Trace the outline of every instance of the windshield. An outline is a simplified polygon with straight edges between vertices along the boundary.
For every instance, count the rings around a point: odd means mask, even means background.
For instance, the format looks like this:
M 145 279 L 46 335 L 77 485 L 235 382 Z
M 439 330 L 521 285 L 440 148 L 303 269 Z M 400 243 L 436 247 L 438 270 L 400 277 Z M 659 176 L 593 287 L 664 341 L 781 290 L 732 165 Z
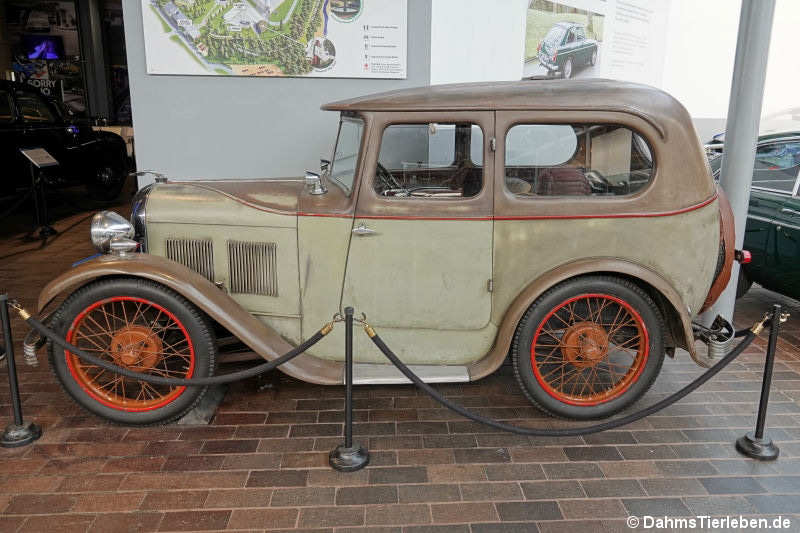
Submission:
M 348 117 L 343 117 L 341 121 L 329 177 L 331 181 L 339 185 L 349 196 L 352 189 L 364 125 L 362 120 Z

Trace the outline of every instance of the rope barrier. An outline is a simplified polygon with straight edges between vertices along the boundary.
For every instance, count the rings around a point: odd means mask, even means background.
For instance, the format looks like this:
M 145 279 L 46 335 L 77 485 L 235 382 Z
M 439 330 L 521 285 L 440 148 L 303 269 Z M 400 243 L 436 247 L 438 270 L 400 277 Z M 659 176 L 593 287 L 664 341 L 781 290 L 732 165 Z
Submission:
M 174 386 L 205 386 L 226 384 L 249 378 L 270 371 L 300 355 L 313 346 L 332 330 L 333 322 L 327 324 L 307 340 L 283 355 L 271 361 L 240 371 L 216 376 L 192 378 L 188 379 L 158 376 L 152 375 L 121 367 L 86 352 L 68 342 L 56 333 L 29 315 L 26 317 L 20 313 L 30 327 L 59 347 L 75 355 L 80 359 L 114 373 L 139 381 L 155 384 Z
M 554 429 L 531 428 L 512 425 L 477 414 L 449 400 L 411 371 L 392 351 L 368 324 L 363 323 L 365 331 L 376 346 L 394 366 L 419 388 L 442 405 L 468 419 L 505 431 L 520 435 L 531 436 L 549 436 L 554 437 L 587 435 L 615 428 L 629 424 L 656 412 L 678 401 L 704 384 L 740 355 L 752 342 L 757 335 L 751 330 L 746 330 L 742 332 L 743 340 L 716 364 L 710 368 L 693 381 L 675 393 L 648 407 L 626 416 L 598 424 L 576 428 Z
M 707 382 L 739 356 L 765 327 L 773 328 L 774 319 L 766 316 L 750 329 L 736 331 L 735 336 L 743 340 L 717 363 L 680 390 L 652 405 L 625 416 L 594 425 L 574 428 L 552 429 L 522 427 L 498 421 L 475 413 L 447 399 L 433 387 L 425 382 L 405 365 L 363 318 L 356 320 L 363 325 L 365 332 L 375 345 L 400 372 L 420 389 L 442 405 L 464 417 L 500 430 L 520 435 L 557 437 L 586 435 L 624 426 L 650 415 L 680 400 Z M 156 376 L 121 367 L 90 354 L 71 344 L 30 315 L 14 301 L 9 305 L 16 310 L 29 326 L 56 345 L 85 361 L 129 378 L 150 383 L 174 386 L 205 386 L 229 383 L 268 372 L 298 356 L 317 343 L 332 330 L 335 322 L 340 320 L 338 313 L 332 322 L 328 323 L 307 340 L 285 354 L 269 362 L 242 371 L 211 377 L 186 379 Z M 348 330 L 352 330 L 352 309 L 348 308 L 351 320 L 347 324 Z

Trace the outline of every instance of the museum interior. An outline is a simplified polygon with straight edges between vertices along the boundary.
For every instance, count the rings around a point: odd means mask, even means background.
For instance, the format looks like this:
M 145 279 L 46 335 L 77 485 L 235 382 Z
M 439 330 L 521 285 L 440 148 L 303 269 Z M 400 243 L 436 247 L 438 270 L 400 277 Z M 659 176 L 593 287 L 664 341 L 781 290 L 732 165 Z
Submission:
M 800 63 L 794 58 L 800 3 L 792 0 L 180 0 L 1 0 L 0 5 L 0 532 L 281 531 L 328 533 L 461 533 L 800 530 L 800 101 Z

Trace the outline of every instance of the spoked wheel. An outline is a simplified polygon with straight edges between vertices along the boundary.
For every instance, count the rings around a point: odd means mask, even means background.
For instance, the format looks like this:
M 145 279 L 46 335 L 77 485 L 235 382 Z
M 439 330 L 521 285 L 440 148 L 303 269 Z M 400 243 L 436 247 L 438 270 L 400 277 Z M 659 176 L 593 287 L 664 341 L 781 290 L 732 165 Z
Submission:
M 633 402 L 647 390 L 659 372 L 664 357 L 662 320 L 655 303 L 638 287 L 621 279 L 601 277 L 586 277 L 566 282 L 548 291 L 533 304 L 521 321 L 513 345 L 514 364 L 519 382 L 530 399 L 547 412 L 561 417 L 582 419 L 607 417 Z
M 85 351 L 119 366 L 138 372 L 165 377 L 186 378 L 212 375 L 216 352 L 213 336 L 206 320 L 189 302 L 165 287 L 144 280 L 123 279 L 97 282 L 81 289 L 68 298 L 54 315 L 53 326 L 69 342 Z M 119 375 L 83 361 L 73 354 L 50 347 L 51 360 L 55 371 L 67 391 L 85 408 L 98 415 L 120 423 L 133 424 L 148 424 L 163 423 L 176 419 L 192 408 L 205 392 L 205 387 L 181 387 L 152 384 Z

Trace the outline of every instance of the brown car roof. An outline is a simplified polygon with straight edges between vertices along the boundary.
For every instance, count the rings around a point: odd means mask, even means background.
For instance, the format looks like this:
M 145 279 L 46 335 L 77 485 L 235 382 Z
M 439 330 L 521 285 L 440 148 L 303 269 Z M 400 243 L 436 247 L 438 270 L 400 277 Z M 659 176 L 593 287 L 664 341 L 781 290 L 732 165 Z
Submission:
M 328 103 L 322 106 L 323 110 L 343 111 L 509 110 L 564 110 L 621 111 L 637 115 L 646 120 L 665 137 L 668 123 L 677 120 L 685 125 L 691 124 L 688 113 L 678 101 L 663 91 L 646 85 L 607 79 L 570 80 L 528 80 L 509 82 L 472 83 L 439 85 L 397 90 Z

